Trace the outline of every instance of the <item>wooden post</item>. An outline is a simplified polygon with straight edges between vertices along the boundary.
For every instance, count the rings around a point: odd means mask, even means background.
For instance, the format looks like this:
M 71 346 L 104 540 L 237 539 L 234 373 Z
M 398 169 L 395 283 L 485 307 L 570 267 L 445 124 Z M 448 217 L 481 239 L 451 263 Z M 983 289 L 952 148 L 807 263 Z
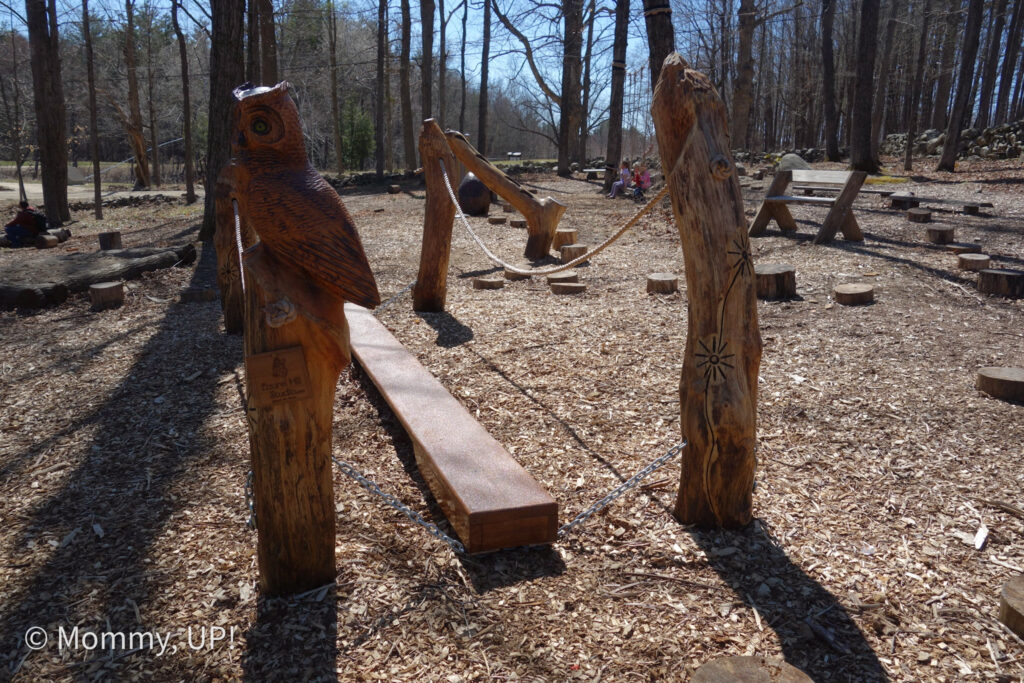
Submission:
M 540 259 L 548 255 L 556 228 L 567 207 L 551 197 L 538 200 L 528 191 L 484 158 L 469 142 L 461 132 L 448 130 L 445 135 L 452 151 L 464 165 L 491 189 L 507 201 L 520 212 L 527 221 L 528 239 L 524 254 L 527 259 Z
M 446 287 L 455 207 L 448 194 L 441 171 L 442 162 L 451 182 L 455 161 L 444 134 L 434 119 L 427 119 L 422 125 L 419 140 L 419 149 L 423 166 L 423 173 L 426 184 L 426 199 L 420 263 L 416 284 L 413 289 L 413 310 L 420 312 L 439 312 L 444 310 L 446 298 Z
M 112 232 L 104 232 L 98 234 L 99 245 L 101 250 L 122 249 L 121 233 L 117 231 Z
M 785 264 L 758 263 L 755 268 L 757 295 L 758 299 L 781 299 L 792 298 L 796 296 L 795 267 Z
M 740 187 L 729 152 L 728 125 L 723 102 L 706 76 L 688 68 L 682 57 L 674 52 L 665 59 L 653 97 L 652 115 L 675 218 L 683 245 L 688 301 L 688 323 L 680 392 L 682 429 L 688 444 L 683 453 L 681 483 L 674 512 L 681 522 L 718 527 L 740 527 L 751 521 L 758 372 L 761 354 L 753 266 Z
M 93 311 L 100 311 L 121 306 L 124 301 L 124 290 L 123 283 L 119 281 L 91 284 L 89 290 L 91 305 Z

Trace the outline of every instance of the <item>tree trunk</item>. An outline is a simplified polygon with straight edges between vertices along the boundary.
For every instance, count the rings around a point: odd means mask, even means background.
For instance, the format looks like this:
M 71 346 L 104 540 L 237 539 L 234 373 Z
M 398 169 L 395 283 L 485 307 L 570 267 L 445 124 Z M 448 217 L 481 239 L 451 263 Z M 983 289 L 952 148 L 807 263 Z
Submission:
M 455 159 L 444 134 L 434 119 L 427 119 L 421 128 L 419 147 L 427 187 L 424 220 L 423 237 L 418 275 L 413 291 L 413 310 L 420 312 L 441 312 L 445 307 L 447 280 L 455 207 L 449 197 L 442 174 L 441 163 L 450 179 L 455 168 Z
M 752 493 L 755 465 L 757 385 L 762 343 L 758 332 L 755 278 L 739 182 L 728 150 L 727 119 L 722 101 L 704 75 L 687 69 L 683 59 L 674 53 L 665 62 L 655 90 L 651 109 L 676 223 L 682 241 L 688 296 L 687 336 L 680 389 L 682 430 L 688 442 L 683 452 L 681 482 L 674 512 L 681 522 L 708 527 L 741 527 L 752 520 Z
M 420 0 L 420 13 L 422 42 L 421 85 L 421 119 L 425 120 L 433 116 L 432 90 L 433 78 L 433 32 L 435 8 L 434 0 Z
M 564 0 L 562 4 L 564 25 L 563 44 L 562 75 L 560 92 L 561 102 L 558 131 L 558 151 L 557 174 L 564 177 L 569 175 L 573 144 L 573 140 L 578 132 L 581 120 L 580 103 L 580 84 L 583 35 L 583 0 Z
M 1006 50 L 1000 75 L 994 124 L 998 125 L 1006 122 L 1009 108 L 1010 97 L 1014 75 L 1014 68 L 1019 53 L 1024 15 L 1024 0 L 1015 0 L 1012 16 L 1007 35 Z
M 852 108 L 851 137 L 851 165 L 853 169 L 876 173 L 879 167 L 878 161 L 872 154 L 871 133 L 873 78 L 877 39 L 879 0 L 863 0 L 861 10 L 858 33 L 856 73 Z
M 879 155 L 880 138 L 883 130 L 883 120 L 887 107 L 887 93 L 890 80 L 892 76 L 891 71 L 893 49 L 898 15 L 901 10 L 900 0 L 892 0 L 886 24 L 883 49 L 874 97 L 874 104 L 871 116 L 871 158 L 877 160 Z
M 401 40 L 399 70 L 400 88 L 400 97 L 403 135 L 404 161 L 407 169 L 411 170 L 417 167 L 411 96 L 410 73 L 411 27 L 411 17 L 409 0 L 401 0 L 400 4 L 401 18 Z
M 55 3 L 51 0 L 48 6 L 45 0 L 26 0 L 26 16 L 29 39 L 39 158 L 43 166 L 42 178 L 44 203 L 48 221 L 56 228 L 71 219 L 67 198 L 67 144 L 64 95 L 62 83 L 58 28 Z
M 911 86 L 907 135 L 907 143 L 905 148 L 904 171 L 912 171 L 912 157 L 918 117 L 917 112 L 925 62 L 928 51 L 928 39 L 930 24 L 932 0 L 924 0 L 922 11 L 922 24 L 914 75 Z
M 466 72 L 466 37 L 469 1 L 465 0 L 463 2 L 462 28 L 460 42 L 460 100 L 459 129 L 462 133 L 466 131 L 466 122 L 465 118 L 466 110 L 466 91 L 467 87 Z
M 593 49 L 593 35 L 596 12 L 595 0 L 590 0 L 588 10 L 589 18 L 586 22 L 587 28 L 587 35 L 585 51 L 583 59 L 583 76 L 581 97 L 580 118 L 579 145 L 576 159 L 582 166 L 586 165 L 589 128 L 588 124 L 590 100 L 591 76 L 591 61 Z
M 616 179 L 622 151 L 622 133 L 624 92 L 626 68 L 626 59 L 629 23 L 629 0 L 617 0 L 615 8 L 615 21 L 612 64 L 610 102 L 608 132 L 608 143 L 605 166 L 605 174 L 603 190 L 606 194 L 610 192 L 612 184 Z
M 658 81 L 662 65 L 666 57 L 675 50 L 674 35 L 674 28 L 672 22 L 671 7 L 668 0 L 643 0 L 645 22 L 648 36 L 649 58 L 649 66 L 652 90 Z
M 127 131 L 129 139 L 135 158 L 135 168 L 136 174 L 135 189 L 144 189 L 150 186 L 150 178 L 149 163 L 143 131 L 136 65 L 136 48 L 134 22 L 134 10 L 135 0 L 125 0 L 126 17 L 125 28 L 125 40 L 123 50 L 128 86 L 128 101 L 129 109 L 127 121 Z
M 183 113 L 184 163 L 184 171 L 186 187 L 186 205 L 196 203 L 194 157 L 191 122 L 192 118 L 192 111 L 190 99 L 190 87 L 187 48 L 186 42 L 178 21 L 178 3 L 182 0 L 172 0 L 172 23 L 178 43 L 181 66 Z
M 486 157 L 487 150 L 488 100 L 488 84 L 490 53 L 491 25 L 491 4 L 493 0 L 484 0 L 483 37 L 481 71 L 479 93 L 478 118 L 476 148 L 480 154 Z
M 153 16 L 151 12 L 151 8 L 147 7 L 147 19 L 148 23 L 146 35 L 147 81 L 147 89 L 149 117 L 152 182 L 158 188 L 161 184 L 160 165 L 159 132 L 156 110 L 155 83 L 154 79 L 152 39 L 153 35 Z
M 948 121 L 948 108 L 952 82 L 958 29 L 961 23 L 960 0 L 950 0 L 946 15 L 945 28 L 938 81 L 931 125 L 932 128 L 945 129 Z
M 274 17 L 272 0 L 256 0 L 258 7 L 258 15 L 260 39 L 260 81 L 262 85 L 272 86 L 277 84 L 279 78 Z
M 993 9 L 994 17 L 994 25 L 988 36 L 985 61 L 981 80 L 980 99 L 977 118 L 975 122 L 976 127 L 983 128 L 989 125 L 998 64 L 1000 57 L 1001 40 L 1005 22 L 1006 0 L 997 0 Z
M 955 101 L 947 124 L 944 144 L 937 170 L 954 171 L 959 145 L 961 128 L 971 108 L 973 78 L 979 42 L 979 36 L 983 10 L 984 0 L 970 0 L 962 50 Z
M 337 19 L 333 0 L 328 0 L 326 6 L 328 17 L 327 25 L 329 56 L 331 115 L 331 127 L 336 159 L 336 171 L 339 176 L 344 172 L 344 159 L 342 141 L 342 125 L 339 108 L 337 49 Z M 376 88 L 377 93 L 381 92 L 381 80 L 380 76 L 382 56 L 379 49 L 380 36 L 378 36 L 378 51 L 377 62 L 378 70 Z M 378 164 L 382 163 L 383 159 L 378 155 L 379 159 Z M 376 124 L 377 130 L 381 128 L 381 124 Z
M 439 42 L 438 69 L 438 115 L 437 119 L 443 127 L 446 118 L 447 90 L 447 75 L 446 30 L 448 19 L 445 14 L 445 9 L 444 0 L 438 0 Z
M 209 119 L 206 160 L 204 216 L 200 239 L 207 241 L 212 239 L 216 230 L 215 185 L 222 168 L 226 165 L 230 157 L 230 136 L 232 129 L 232 114 L 235 101 L 232 90 L 244 81 L 243 28 L 243 5 L 233 0 L 211 0 L 211 31 Z
M 751 90 L 753 82 L 753 71 L 752 45 L 757 10 L 754 0 L 740 0 L 738 15 L 738 40 L 737 73 L 733 84 L 731 128 L 731 148 L 736 149 L 748 149 L 747 138 L 751 105 Z
M 97 123 L 97 109 L 93 51 L 88 6 L 88 0 L 82 0 L 82 29 L 86 61 L 88 93 L 88 101 L 90 125 L 90 154 L 92 158 L 92 169 L 94 192 L 94 215 L 97 220 L 103 220 L 101 188 L 102 179 L 101 175 L 99 151 L 99 139 Z
M 821 30 L 822 34 L 821 45 L 823 100 L 826 156 L 827 160 L 835 162 L 840 160 L 840 155 L 838 141 L 838 114 L 836 108 L 835 85 L 835 69 L 833 49 L 833 29 L 836 0 L 822 0 Z
M 247 24 L 246 47 L 246 81 L 256 84 L 261 82 L 260 72 L 259 25 L 259 15 L 258 0 L 246 0 L 246 20 Z
M 375 169 L 377 177 L 382 177 L 385 170 L 385 95 L 387 84 L 385 65 L 385 60 L 387 48 L 387 0 L 378 0 L 377 29 L 376 81 L 375 100 Z M 340 126 L 338 134 L 340 138 Z

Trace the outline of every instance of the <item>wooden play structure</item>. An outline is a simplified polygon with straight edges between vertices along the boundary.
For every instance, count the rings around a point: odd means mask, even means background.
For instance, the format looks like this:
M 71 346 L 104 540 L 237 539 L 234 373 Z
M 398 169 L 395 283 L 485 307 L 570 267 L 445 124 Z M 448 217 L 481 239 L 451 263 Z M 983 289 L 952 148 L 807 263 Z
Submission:
M 853 204 L 867 176 L 866 172 L 789 170 L 777 172 L 767 191 L 765 198 L 750 226 L 749 235 L 754 236 L 762 235 L 773 218 L 783 231 L 797 231 L 797 226 L 788 208 L 788 204 L 801 204 L 825 207 L 829 210 L 814 240 L 815 244 L 826 243 L 832 240 L 838 231 L 842 231 L 845 239 L 852 241 L 863 241 L 863 235 L 854 215 Z M 786 191 L 791 182 L 807 183 L 816 188 L 827 185 L 840 189 L 837 197 L 795 196 L 787 195 Z
M 392 336 L 369 311 L 380 300 L 357 234 L 340 199 L 307 163 L 297 111 L 284 83 L 272 88 L 238 88 L 232 160 L 217 182 L 217 248 L 226 322 L 242 320 L 245 334 L 247 404 L 261 585 L 268 594 L 299 592 L 331 582 L 334 577 L 334 511 L 331 463 L 331 413 L 338 374 L 354 354 L 411 437 L 420 471 L 468 553 L 555 541 L 559 505 Z M 675 513 L 682 522 L 735 528 L 751 521 L 757 379 L 761 352 L 752 263 L 737 174 L 730 158 L 724 105 L 708 80 L 673 54 L 665 62 L 654 96 L 653 113 L 675 219 L 683 243 L 689 301 L 688 336 L 682 371 L 681 408 L 685 441 L 658 460 L 662 462 L 682 450 L 685 459 Z M 443 310 L 454 213 L 449 178 L 457 159 L 526 216 L 529 259 L 548 255 L 564 205 L 550 198 L 539 200 L 477 154 L 461 134 L 443 131 L 430 119 L 423 124 L 420 139 L 427 193 L 423 248 L 413 299 L 415 310 Z M 559 283 L 574 293 L 586 289 L 566 276 Z

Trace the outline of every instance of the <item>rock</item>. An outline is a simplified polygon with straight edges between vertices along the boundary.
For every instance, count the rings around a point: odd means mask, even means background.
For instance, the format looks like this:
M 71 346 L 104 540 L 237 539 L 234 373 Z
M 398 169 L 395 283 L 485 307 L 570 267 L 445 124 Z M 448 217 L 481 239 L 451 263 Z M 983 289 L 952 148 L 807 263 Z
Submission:
M 790 153 L 783 156 L 780 160 L 778 164 L 777 170 L 781 171 L 788 170 L 808 170 L 812 167 L 801 157 L 799 155 Z

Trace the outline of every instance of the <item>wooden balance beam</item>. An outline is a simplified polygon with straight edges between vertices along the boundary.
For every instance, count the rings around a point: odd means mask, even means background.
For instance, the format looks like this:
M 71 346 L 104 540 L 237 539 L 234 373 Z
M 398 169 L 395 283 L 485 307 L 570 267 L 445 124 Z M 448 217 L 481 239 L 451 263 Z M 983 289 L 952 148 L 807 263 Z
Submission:
M 548 544 L 556 541 L 558 504 L 524 469 L 366 308 L 346 303 L 345 310 L 350 327 L 352 352 L 397 416 L 413 443 L 415 455 L 421 473 L 468 552 L 478 553 L 526 545 Z

